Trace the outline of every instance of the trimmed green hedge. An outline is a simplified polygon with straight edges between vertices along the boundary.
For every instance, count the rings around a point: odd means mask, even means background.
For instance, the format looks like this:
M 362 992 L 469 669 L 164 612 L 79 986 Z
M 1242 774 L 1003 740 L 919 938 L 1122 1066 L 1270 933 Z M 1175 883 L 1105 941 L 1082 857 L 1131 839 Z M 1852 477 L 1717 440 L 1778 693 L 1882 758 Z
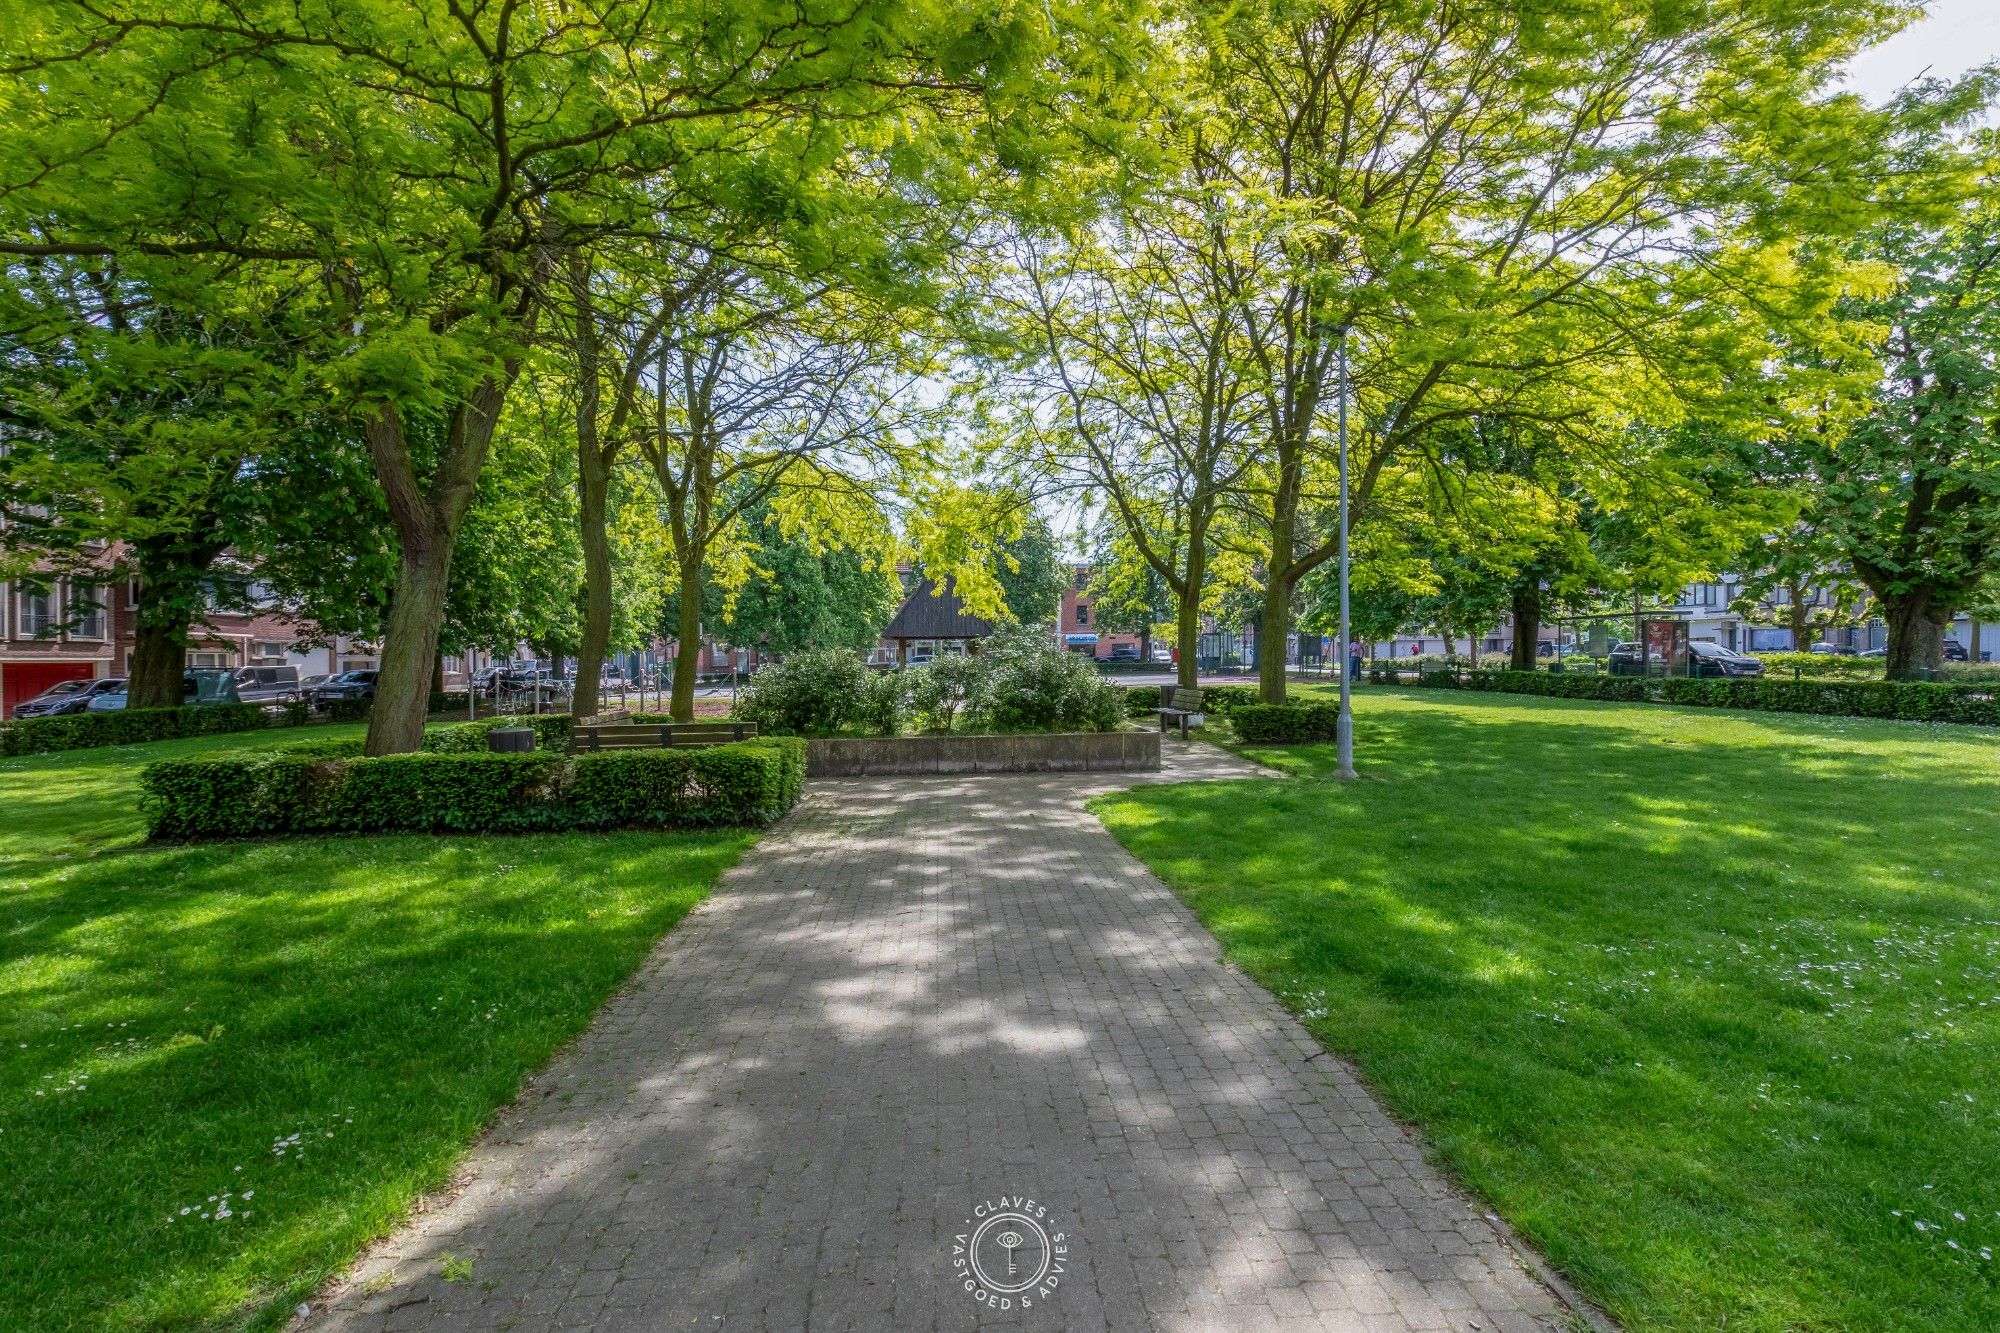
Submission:
M 527 727 L 535 732 L 537 750 L 561 751 L 568 747 L 573 720 L 569 714 L 543 714 L 539 715 L 504 715 L 460 723 L 435 724 L 427 728 L 422 744 L 423 750 L 434 753 L 481 753 L 489 751 L 487 735 L 491 730 Z
M 1630 702 L 1655 702 L 1694 706 L 2000 726 L 2000 700 L 1990 688 L 1927 682 L 1808 680 L 1797 681 L 1766 678 L 1642 678 L 1500 671 L 1470 673 L 1462 678 L 1443 673 L 1424 673 L 1417 682 L 1420 686 Z
M 220 704 L 163 709 L 131 709 L 18 720 L 0 727 L 0 755 L 38 754 L 255 730 L 267 725 L 261 704 Z
M 573 756 L 543 750 L 525 754 L 425 753 L 368 758 L 305 752 L 310 746 L 195 756 L 156 762 L 143 770 L 141 808 L 153 841 L 197 841 L 262 835 L 343 832 L 482 832 L 765 824 L 794 805 L 805 782 L 805 745 L 796 739 L 762 739 L 704 749 L 640 750 Z
M 1330 704 L 1311 703 L 1278 705 L 1240 704 L 1230 710 L 1228 716 L 1238 739 L 1247 744 L 1298 744 L 1334 741 L 1337 737 L 1338 707 Z

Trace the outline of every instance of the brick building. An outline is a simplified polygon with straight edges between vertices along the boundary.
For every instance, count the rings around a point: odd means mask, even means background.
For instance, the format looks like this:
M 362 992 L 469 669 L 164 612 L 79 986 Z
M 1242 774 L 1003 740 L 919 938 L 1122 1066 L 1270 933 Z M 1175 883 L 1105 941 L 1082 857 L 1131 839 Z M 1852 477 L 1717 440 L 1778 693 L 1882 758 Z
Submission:
M 1089 589 L 1093 571 L 1089 565 L 1072 566 L 1072 579 L 1062 599 L 1056 633 L 1059 641 L 1070 651 L 1099 658 L 1109 658 L 1117 647 L 1126 647 L 1136 653 L 1142 644 L 1138 635 L 1124 632 L 1104 633 L 1098 628 L 1095 601 Z

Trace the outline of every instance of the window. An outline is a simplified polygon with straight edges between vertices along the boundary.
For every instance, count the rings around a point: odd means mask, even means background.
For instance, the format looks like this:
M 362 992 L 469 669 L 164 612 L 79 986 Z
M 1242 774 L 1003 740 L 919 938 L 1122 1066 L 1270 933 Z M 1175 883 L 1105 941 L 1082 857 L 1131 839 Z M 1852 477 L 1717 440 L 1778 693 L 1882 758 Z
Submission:
M 56 621 L 52 596 L 49 590 L 24 587 L 18 590 L 16 598 L 16 618 L 17 636 L 21 638 L 49 638 L 54 636 Z
M 1075 610 L 1075 623 L 1079 626 L 1088 626 L 1090 622 L 1090 608 L 1088 604 L 1078 603 Z
M 69 591 L 69 610 L 72 618 L 69 636 L 73 639 L 102 641 L 106 636 L 106 612 L 103 604 L 105 593 L 103 589 L 87 584 L 72 584 Z
M 376 659 L 369 657 L 341 657 L 339 664 L 339 672 L 344 673 L 355 670 L 375 669 L 377 665 Z
M 1082 592 L 1087 588 L 1090 581 L 1091 572 L 1087 567 L 1074 571 L 1073 586 L 1075 591 Z
M 248 644 L 250 663 L 257 665 L 284 665 L 286 658 L 288 645 L 280 641 L 253 641 Z
M 222 668 L 227 666 L 229 654 L 219 651 L 191 651 L 187 655 L 187 666 L 191 668 Z

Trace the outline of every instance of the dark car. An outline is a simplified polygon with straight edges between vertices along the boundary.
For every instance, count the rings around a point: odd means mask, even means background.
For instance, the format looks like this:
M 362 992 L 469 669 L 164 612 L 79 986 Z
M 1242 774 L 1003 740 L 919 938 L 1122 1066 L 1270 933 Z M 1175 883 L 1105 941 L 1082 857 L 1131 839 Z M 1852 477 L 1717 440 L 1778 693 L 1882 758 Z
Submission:
M 1952 639 L 1945 639 L 1942 644 L 1942 651 L 1941 656 L 1943 661 L 1964 662 L 1969 661 L 1969 654 L 1963 645 Z
M 16 719 L 56 716 L 85 712 L 93 698 L 114 691 L 123 692 L 125 678 L 107 677 L 61 682 L 33 698 L 16 705 L 12 715 Z
M 371 700 L 375 697 L 379 672 L 373 669 L 358 669 L 341 673 L 317 687 L 312 696 L 312 703 L 322 707 L 337 701 Z
M 1764 674 L 1764 663 L 1756 657 L 1734 652 L 1713 643 L 1694 641 L 1689 643 L 1688 675 L 1700 677 L 1758 677 Z M 1641 645 L 1636 641 L 1613 645 L 1608 658 L 1607 674 L 1632 676 L 1644 674 L 1646 670 L 1661 671 L 1660 658 L 1654 656 L 1642 664 Z
M 1110 650 L 1107 660 L 1117 662 L 1136 662 L 1142 659 L 1137 645 L 1113 645 Z
M 1761 677 L 1765 671 L 1765 665 L 1759 658 L 1735 652 L 1713 643 L 1694 641 L 1688 644 L 1690 652 L 1689 675 L 1701 677 Z

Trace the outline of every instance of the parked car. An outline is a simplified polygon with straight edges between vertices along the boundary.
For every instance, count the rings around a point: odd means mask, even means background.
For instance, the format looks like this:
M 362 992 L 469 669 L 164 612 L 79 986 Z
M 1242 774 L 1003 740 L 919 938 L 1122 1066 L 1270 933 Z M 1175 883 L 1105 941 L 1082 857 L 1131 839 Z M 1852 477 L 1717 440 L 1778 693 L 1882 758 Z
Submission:
M 17 704 L 13 712 L 14 719 L 56 716 L 84 712 L 93 698 L 115 690 L 123 691 L 125 681 L 120 676 L 59 682 L 33 698 Z
M 341 673 L 317 687 L 312 696 L 312 704 L 322 708 L 336 701 L 371 700 L 375 697 L 379 672 L 374 669 L 358 669 Z
M 1942 644 L 1942 660 L 1958 662 L 1964 662 L 1969 661 L 1969 655 L 1966 648 L 1955 640 L 1945 639 Z
M 1765 664 L 1756 657 L 1732 651 L 1714 643 L 1694 641 L 1689 643 L 1689 674 L 1698 677 L 1758 677 L 1764 674 Z M 1633 641 L 1615 644 L 1608 655 L 1607 674 L 1633 676 L 1642 674 L 1648 665 L 1657 671 L 1659 658 L 1653 657 L 1643 667 L 1639 642 Z
M 202 706 L 241 703 L 235 687 L 234 670 L 202 668 L 189 670 L 183 673 L 181 706 Z M 115 687 L 94 695 L 87 706 L 87 711 L 94 712 L 120 711 L 127 707 L 127 682 L 121 681 Z
M 600 674 L 600 689 L 621 691 L 627 688 L 627 677 L 621 668 L 607 668 Z
M 1171 665 L 1173 661 L 1173 650 L 1166 645 L 1156 644 L 1152 646 L 1151 663 Z
M 243 702 L 287 702 L 301 697 L 301 685 L 297 666 L 248 666 L 237 669 L 234 676 L 235 685 L 238 696 Z
M 1878 648 L 1876 649 L 1871 649 L 1860 652 L 1857 656 L 1864 659 L 1881 659 L 1886 658 L 1887 652 L 1885 648 Z
M 1700 641 L 1694 641 L 1689 644 L 1690 653 L 1689 674 L 1699 677 L 1761 677 L 1765 671 L 1765 663 L 1756 657 L 1732 651 L 1716 644 Z
M 1848 646 L 1836 645 L 1830 642 L 1821 641 L 1810 645 L 1807 651 L 1812 654 L 1819 655 L 1833 655 L 1852 656 L 1857 655 L 1854 649 Z
M 1114 662 L 1137 662 L 1142 659 L 1137 645 L 1113 645 L 1106 660 Z
M 309 699 L 316 688 L 332 678 L 331 674 L 320 673 L 302 676 L 298 685 L 300 697 Z

